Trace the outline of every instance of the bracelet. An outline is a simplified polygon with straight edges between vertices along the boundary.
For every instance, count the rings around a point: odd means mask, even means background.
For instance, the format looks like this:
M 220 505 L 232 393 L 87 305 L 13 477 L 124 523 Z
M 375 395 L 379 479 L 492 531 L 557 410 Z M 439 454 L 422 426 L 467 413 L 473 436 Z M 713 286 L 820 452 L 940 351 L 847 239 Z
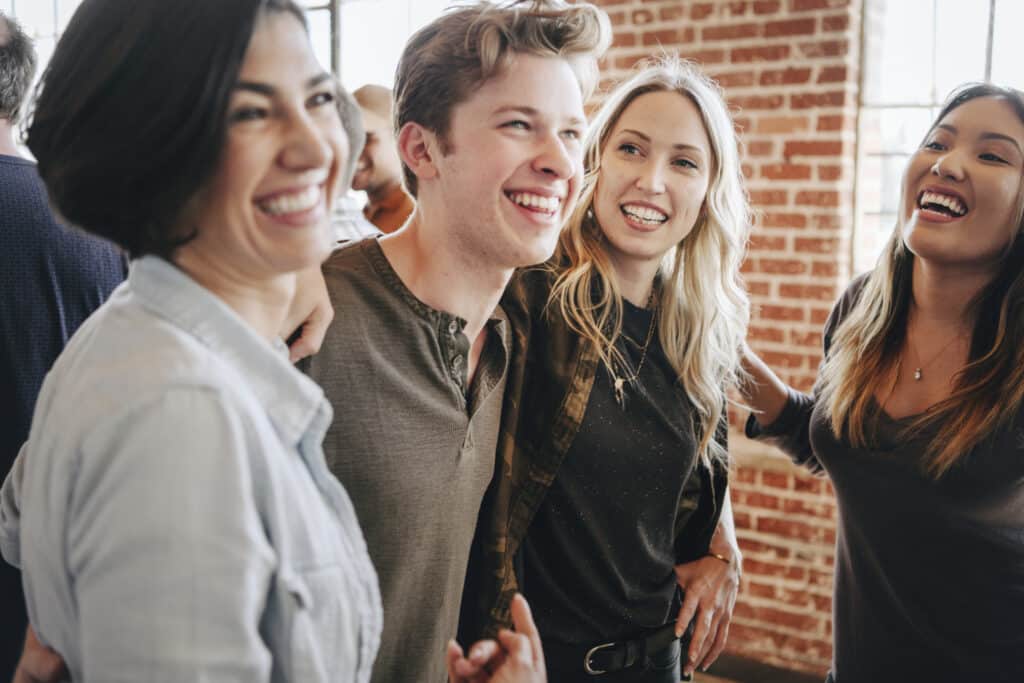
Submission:
M 711 557 L 719 560 L 725 563 L 731 567 L 734 565 L 732 559 L 726 557 L 720 554 L 713 552 L 709 551 L 704 555 L 707 557 Z

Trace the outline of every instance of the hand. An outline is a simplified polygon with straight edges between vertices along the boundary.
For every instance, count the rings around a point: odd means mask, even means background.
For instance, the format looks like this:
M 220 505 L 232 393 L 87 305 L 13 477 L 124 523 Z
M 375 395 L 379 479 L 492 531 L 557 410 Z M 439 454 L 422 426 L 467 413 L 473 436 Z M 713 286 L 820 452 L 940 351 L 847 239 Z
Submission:
M 481 640 L 470 648 L 469 657 L 464 657 L 461 647 L 454 641 L 449 642 L 447 660 L 450 683 L 546 683 L 546 671 L 541 642 L 527 602 L 521 595 L 517 594 L 510 605 L 515 632 L 503 628 L 498 635 L 498 640 Z
M 63 660 L 57 652 L 41 644 L 31 626 L 26 630 L 26 638 L 23 652 L 14 675 L 13 683 L 57 683 L 68 680 L 69 676 Z
M 677 582 L 684 592 L 684 600 L 677 619 L 676 634 L 681 636 L 696 613 L 696 622 L 683 670 L 684 675 L 691 675 L 696 667 L 706 670 L 717 658 L 724 648 L 739 587 L 740 572 L 738 553 L 729 555 L 733 560 L 727 564 L 716 557 L 708 556 L 675 567 Z
M 334 313 L 321 269 L 318 265 L 298 273 L 296 279 L 296 288 L 290 309 L 280 332 L 280 336 L 287 340 L 296 334 L 301 333 L 290 345 L 290 360 L 294 363 L 319 351 Z

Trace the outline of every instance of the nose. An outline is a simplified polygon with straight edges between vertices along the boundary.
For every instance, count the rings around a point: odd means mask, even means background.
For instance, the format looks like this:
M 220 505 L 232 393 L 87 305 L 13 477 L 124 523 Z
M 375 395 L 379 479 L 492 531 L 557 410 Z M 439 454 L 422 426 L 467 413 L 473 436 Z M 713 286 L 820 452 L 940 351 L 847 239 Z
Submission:
M 534 170 L 545 175 L 560 179 L 571 178 L 574 174 L 576 168 L 582 166 L 582 153 L 570 150 L 558 134 L 553 133 L 546 136 L 541 143 L 538 153 L 534 160 L 533 165 Z
M 636 183 L 637 189 L 647 194 L 660 194 L 665 192 L 665 183 L 661 164 L 657 163 L 653 160 L 647 160 L 637 178 Z
M 931 173 L 941 178 L 956 181 L 963 180 L 964 174 L 964 166 L 958 154 L 954 150 L 950 150 L 937 158 L 931 169 Z
M 303 110 L 294 113 L 287 121 L 286 145 L 281 157 L 282 165 L 290 169 L 300 171 L 326 167 L 333 159 L 334 153 L 329 141 L 330 131 L 324 130 L 328 123 L 315 120 L 308 111 Z M 332 120 L 340 129 L 340 122 Z

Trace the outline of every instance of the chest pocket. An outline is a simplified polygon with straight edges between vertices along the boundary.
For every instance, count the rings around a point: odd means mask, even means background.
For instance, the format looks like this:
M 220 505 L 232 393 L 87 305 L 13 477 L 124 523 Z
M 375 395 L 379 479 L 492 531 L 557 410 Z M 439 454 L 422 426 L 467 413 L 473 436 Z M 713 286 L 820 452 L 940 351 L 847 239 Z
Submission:
M 357 611 L 350 601 L 350 585 L 341 566 L 333 565 L 298 572 L 284 568 L 276 574 L 270 599 L 276 616 L 270 637 L 274 642 L 271 647 L 276 652 L 273 680 L 299 683 L 355 680 L 359 653 L 359 619 Z

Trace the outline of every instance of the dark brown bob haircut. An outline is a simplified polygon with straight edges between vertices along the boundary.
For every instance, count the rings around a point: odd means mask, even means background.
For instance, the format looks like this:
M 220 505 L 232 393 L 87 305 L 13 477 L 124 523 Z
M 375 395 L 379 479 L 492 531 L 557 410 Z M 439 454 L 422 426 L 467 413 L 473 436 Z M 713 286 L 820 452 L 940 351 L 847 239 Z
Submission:
M 120 245 L 132 257 L 153 254 L 168 257 L 195 234 L 179 226 L 186 205 L 210 179 L 219 162 L 225 142 L 228 104 L 257 21 L 263 12 L 289 12 L 306 27 L 303 11 L 291 0 L 84 0 L 69 22 L 42 77 L 26 140 L 56 210 L 66 221 Z

